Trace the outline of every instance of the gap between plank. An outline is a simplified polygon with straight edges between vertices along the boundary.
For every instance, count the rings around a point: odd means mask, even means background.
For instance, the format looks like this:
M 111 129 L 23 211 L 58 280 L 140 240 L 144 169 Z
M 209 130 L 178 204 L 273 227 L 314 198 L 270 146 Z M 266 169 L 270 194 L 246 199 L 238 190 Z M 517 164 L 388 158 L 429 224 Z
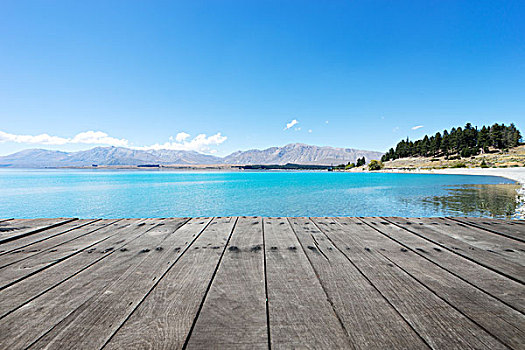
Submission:
M 511 276 L 506 273 L 492 268 L 484 263 L 477 261 L 470 257 L 460 254 L 455 251 L 436 241 L 433 241 L 401 225 L 396 223 L 386 217 L 385 220 L 396 226 L 397 226 L 430 242 L 433 244 L 438 245 L 444 249 L 472 262 L 478 265 L 488 269 L 494 272 L 518 283 L 524 286 L 523 282 Z
M 267 271 L 266 248 L 265 238 L 264 223 L 264 218 L 262 218 L 261 221 L 262 228 L 263 244 L 263 252 L 264 264 L 263 264 L 265 283 L 265 296 L 266 300 L 265 304 L 266 308 L 267 328 L 268 348 L 271 350 L 271 342 L 270 319 L 269 307 L 268 292 L 268 284 Z
M 42 242 L 46 240 L 57 236 L 89 225 L 102 220 L 103 219 L 95 219 L 93 220 L 78 226 L 73 227 L 64 231 L 57 233 L 51 236 L 47 237 L 41 239 L 27 244 L 22 246 L 19 246 L 10 250 L 0 253 L 0 256 L 10 253 L 14 251 L 22 249 L 34 244 Z M 80 237 L 84 236 L 82 235 L 83 236 L 78 236 Z M 59 245 L 62 244 L 61 242 Z M 4 265 L 7 266 L 9 265 Z
M 12 241 L 31 235 L 37 233 L 53 228 L 60 226 L 64 224 L 72 222 L 79 219 L 75 218 L 71 218 L 60 222 L 44 227 L 31 231 L 18 235 L 5 238 L 0 240 L 0 244 L 6 243 Z
M 454 305 L 450 302 L 439 295 L 433 290 L 429 287 L 392 260 L 378 250 L 376 250 L 378 253 L 391 263 L 397 267 L 404 272 L 414 280 L 428 290 L 437 297 L 454 309 L 462 315 L 467 319 L 482 329 L 504 346 L 508 347 L 508 345 L 504 343 L 487 329 L 481 325 L 464 313 Z M 366 225 L 370 227 L 381 234 L 381 231 L 364 221 L 358 218 L 360 220 Z
M 522 239 L 496 231 L 484 226 L 478 225 L 476 223 L 472 223 L 468 221 L 463 222 L 452 217 L 446 217 L 446 219 L 449 219 L 455 221 L 455 222 L 470 226 L 476 228 L 484 230 L 488 232 L 490 232 L 499 236 L 503 236 L 503 237 L 517 241 L 521 243 L 525 243 L 525 239 Z
M 392 308 L 405 322 L 423 342 L 429 349 L 433 349 L 430 345 L 405 318 L 397 309 L 384 295 L 371 281 L 358 267 L 353 261 L 349 259 L 347 255 L 334 243 L 331 239 L 317 224 L 317 223 L 310 218 L 310 220 L 318 229 L 336 248 L 356 269 L 368 282 L 383 298 Z
M 101 243 L 114 236 L 117 232 L 101 240 L 91 244 L 69 255 L 56 260 L 52 262 L 52 263 L 32 272 L 27 275 L 25 275 L 14 281 L 13 281 L 2 287 L 0 287 L 0 291 L 5 289 L 13 285 L 34 275 L 55 265 L 67 259 L 84 251 L 94 245 Z M 93 231 L 94 232 L 113 224 L 123 219 L 119 219 L 107 225 Z
M 334 313 L 340 325 L 344 331 L 347 337 L 347 342 L 354 347 L 354 345 L 351 341 L 351 337 L 342 320 L 338 312 L 336 311 L 335 306 L 332 300 L 328 294 L 319 276 L 319 274 L 309 258 L 301 241 L 298 237 L 296 232 L 291 222 L 290 223 L 290 218 L 286 218 L 289 224 L 291 229 L 295 236 L 297 241 L 301 247 L 304 255 L 308 261 L 311 267 L 314 272 L 319 283 L 328 301 L 331 306 Z M 307 219 L 311 220 L 310 218 Z
M 525 314 L 513 306 L 509 304 L 505 301 L 500 299 L 496 296 L 485 290 L 479 287 L 465 279 L 460 275 L 454 272 L 447 269 L 436 262 L 428 258 L 424 255 L 402 242 L 394 238 L 387 235 L 376 229 L 380 233 L 390 239 L 404 247 L 420 256 L 451 274 L 455 276 L 465 282 L 484 293 L 497 300 L 521 314 Z M 381 217 L 381 219 L 391 222 L 386 217 Z M 489 268 L 488 270 L 493 273 L 497 273 Z M 430 241 L 431 244 L 437 245 L 439 244 Z M 412 232 L 406 229 L 405 230 L 412 234 Z M 483 266 L 478 264 L 482 268 L 486 268 Z M 463 258 L 463 255 L 458 257 Z M 373 228 L 375 227 L 368 225 Z M 368 223 L 362 221 L 366 224 Z
M 201 311 L 205 302 L 207 296 L 211 287 L 223 258 L 236 226 L 239 218 L 236 216 L 233 226 L 226 242 L 223 250 L 209 282 L 203 297 L 193 321 L 182 348 L 183 350 L 187 348 L 189 340 L 196 324 Z M 190 245 L 193 244 L 194 240 Z M 209 222 L 211 223 L 213 219 Z M 203 229 L 201 232 L 205 230 Z
M 98 262 L 106 258 L 115 252 L 118 249 L 113 249 L 115 250 L 110 251 L 98 259 L 90 263 L 78 271 L 68 277 L 65 278 L 54 285 L 48 288 L 31 298 L 27 300 L 17 308 L 12 310 L 1 316 L 0 315 L 0 320 L 15 311 L 51 290 L 55 288 L 89 268 Z M 138 236 L 127 242 L 122 246 L 119 246 L 119 248 L 124 247 L 135 240 L 139 238 L 157 226 L 153 226 Z

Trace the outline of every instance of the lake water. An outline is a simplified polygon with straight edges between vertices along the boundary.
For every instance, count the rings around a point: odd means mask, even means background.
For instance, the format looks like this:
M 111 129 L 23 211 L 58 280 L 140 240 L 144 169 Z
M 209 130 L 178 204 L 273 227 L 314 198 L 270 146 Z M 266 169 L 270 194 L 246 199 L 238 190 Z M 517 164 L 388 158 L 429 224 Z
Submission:
M 514 215 L 516 208 L 515 186 L 512 181 L 497 177 L 483 176 L 412 174 L 306 172 L 188 172 L 77 170 L 23 170 L 1 169 L 0 174 L 0 217 L 28 218 L 41 217 L 69 217 L 92 218 L 208 216 L 252 215 L 263 216 L 457 216 L 462 215 L 508 217 Z M 489 200 L 497 195 L 499 200 Z

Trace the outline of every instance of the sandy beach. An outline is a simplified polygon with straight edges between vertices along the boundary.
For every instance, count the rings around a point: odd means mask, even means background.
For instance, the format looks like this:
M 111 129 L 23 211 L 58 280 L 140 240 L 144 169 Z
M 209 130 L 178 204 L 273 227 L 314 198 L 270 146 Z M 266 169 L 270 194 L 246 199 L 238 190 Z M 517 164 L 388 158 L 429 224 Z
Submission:
M 525 168 L 519 167 L 521 168 L 485 168 L 487 169 L 479 168 L 469 168 L 447 169 L 443 169 L 428 171 L 432 173 L 451 174 L 470 175 L 474 175 L 497 176 L 507 178 L 519 182 L 522 186 L 523 191 L 525 184 Z

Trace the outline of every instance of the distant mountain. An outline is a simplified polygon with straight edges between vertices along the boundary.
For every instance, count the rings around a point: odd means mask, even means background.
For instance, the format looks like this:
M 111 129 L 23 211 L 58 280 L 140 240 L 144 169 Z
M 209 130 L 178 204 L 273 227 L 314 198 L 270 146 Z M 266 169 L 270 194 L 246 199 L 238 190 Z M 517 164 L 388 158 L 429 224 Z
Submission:
M 367 161 L 373 159 L 380 159 L 383 153 L 379 152 L 344 148 L 324 147 L 309 145 L 299 143 L 295 143 L 280 147 L 273 147 L 263 150 L 257 150 L 239 151 L 223 158 L 223 162 L 227 164 L 285 164 L 289 163 L 298 164 L 335 165 L 350 162 L 356 162 L 357 158 L 365 157 Z
M 29 149 L 6 156 L 0 156 L 0 167 L 34 168 L 53 167 L 81 167 L 94 165 L 119 166 L 133 166 L 151 164 L 167 165 L 171 164 L 186 165 L 227 164 L 251 165 L 256 164 L 310 164 L 323 165 L 338 164 L 357 161 L 356 159 L 364 156 L 367 160 L 380 158 L 382 153 L 378 152 L 352 149 L 314 146 L 296 143 L 280 147 L 274 147 L 263 150 L 252 150 L 235 152 L 223 158 L 191 151 L 161 150 L 137 150 L 120 147 L 96 147 L 90 150 L 74 152 L 65 152 L 40 149 Z
M 0 167 L 15 167 L 19 168 L 24 167 L 31 168 L 54 167 L 80 167 L 95 165 L 122 166 L 128 165 L 132 166 L 148 164 L 219 164 L 223 162 L 221 158 L 192 151 L 160 150 L 136 150 L 120 147 L 97 147 L 89 150 L 74 152 L 67 152 L 53 151 L 38 149 L 29 149 L 6 156 L 0 156 Z

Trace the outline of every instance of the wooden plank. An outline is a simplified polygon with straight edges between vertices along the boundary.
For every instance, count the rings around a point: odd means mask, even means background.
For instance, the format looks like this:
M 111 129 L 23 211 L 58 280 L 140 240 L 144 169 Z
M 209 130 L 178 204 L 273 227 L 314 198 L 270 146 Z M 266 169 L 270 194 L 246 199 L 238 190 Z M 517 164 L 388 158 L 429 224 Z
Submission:
M 16 262 L 0 269 L 0 290 L 1 290 L 30 276 L 66 259 L 90 248 L 94 245 L 107 239 L 119 232 L 110 225 L 98 227 L 98 229 L 86 235 L 80 237 L 74 240 L 55 247 L 55 248 L 41 252 L 31 256 L 26 259 Z
M 126 272 L 141 262 L 146 255 L 153 253 L 157 243 L 162 239 L 163 235 L 153 233 L 149 235 L 142 234 L 136 239 L 130 241 L 124 248 L 116 251 L 107 258 L 86 269 L 67 281 L 38 297 L 0 320 L 0 349 L 20 349 L 29 347 L 56 327 L 60 327 L 61 322 L 67 322 L 69 316 L 81 310 L 83 304 L 98 296 L 109 286 Z M 162 220 L 148 220 L 148 224 L 140 220 L 145 225 L 140 226 L 140 231 L 152 232 Z M 147 252 L 142 252 L 145 248 L 151 249 Z M 133 225 L 129 228 L 135 228 L 139 225 Z M 107 259 L 111 259 L 111 263 L 106 263 Z M 125 239 L 120 235 L 119 240 Z
M 0 292 L 0 319 L 39 296 L 47 292 L 74 277 L 81 272 L 89 268 L 91 273 L 96 273 L 100 267 L 104 266 L 102 260 L 120 249 L 128 249 L 123 247 L 127 244 L 146 232 L 159 222 L 158 220 L 147 220 L 125 219 L 109 226 L 106 230 L 119 230 L 120 234 L 114 235 L 110 238 L 94 245 L 88 250 L 64 260 L 5 289 Z M 94 266 L 92 265 L 100 261 L 101 263 Z
M 442 248 L 447 249 L 463 257 L 471 260 L 483 266 L 501 274 L 523 284 L 525 280 L 525 268 L 521 265 L 513 262 L 501 257 L 501 256 L 473 246 L 469 244 L 454 238 L 433 227 L 437 225 L 429 225 L 417 218 L 389 218 L 389 221 L 401 227 L 405 228 L 411 232 L 439 245 Z
M 6 254 L 13 253 L 16 251 L 22 251 L 33 250 L 33 248 L 29 248 L 32 244 L 39 243 L 47 239 L 52 238 L 93 223 L 101 220 L 99 219 L 84 219 L 80 220 L 76 220 L 51 229 L 39 232 L 35 234 L 24 237 L 17 240 L 11 241 L 0 245 L 0 257 Z
M 416 280 L 376 251 L 371 250 L 368 246 L 355 237 L 356 230 L 363 230 L 363 225 L 340 225 L 333 219 L 315 219 L 314 221 L 317 225 L 328 237 L 369 280 L 377 289 L 432 348 L 447 348 L 505 349 L 506 347 L 495 338 L 429 290 Z
M 504 219 L 489 218 L 483 217 L 450 217 L 453 219 L 459 218 L 466 219 L 476 222 L 482 222 L 492 224 L 490 223 L 501 224 L 507 224 L 511 226 L 516 225 L 525 225 L 525 220 L 523 219 L 510 219 L 512 220 Z
M 402 246 L 378 231 L 383 229 L 384 225 L 378 225 L 382 219 L 361 219 L 369 226 L 352 231 L 356 239 L 358 239 L 372 250 L 377 251 L 391 262 L 402 269 L 437 295 L 507 346 L 513 349 L 522 349 L 525 345 L 525 316 L 521 313 L 506 305 L 497 299 L 482 291 L 450 273 L 446 270 L 424 258 L 411 250 L 401 251 Z M 340 218 L 338 222 L 355 224 L 360 220 L 353 218 Z
M 152 348 L 161 349 L 181 349 L 184 345 L 197 315 L 212 281 L 235 224 L 236 218 L 216 218 L 204 230 L 149 294 L 105 345 L 104 349 L 147 349 Z
M 43 219 L 21 220 L 13 220 L 1 223 L 0 224 L 0 244 L 12 241 L 33 234 L 56 227 L 75 220 L 75 218 L 58 218 L 54 219 Z
M 28 246 L 24 246 L 7 252 L 0 256 L 0 269 L 29 258 L 33 256 L 55 248 L 63 244 L 96 231 L 118 220 L 111 220 L 94 222 L 90 220 L 81 221 L 79 226 L 75 224 L 80 220 L 77 220 L 70 223 L 51 229 L 41 232 L 44 233 L 48 233 L 52 236 L 47 239 L 43 239 Z M 26 238 L 33 238 L 39 233 L 4 244 L 8 245 L 26 240 Z M 67 234 L 63 235 L 63 229 L 65 229 Z
M 290 218 L 289 220 L 295 233 L 314 268 L 330 300 L 350 337 L 352 343 L 356 349 L 420 349 L 429 348 L 426 344 L 402 317 L 346 257 L 343 253 L 339 251 L 313 223 L 308 218 Z M 270 248 L 269 256 L 277 249 Z M 319 325 L 321 332 L 325 332 L 323 325 Z M 293 242 L 289 242 L 288 247 L 293 246 Z
M 239 218 L 217 272 L 189 338 L 187 348 L 230 348 L 261 349 L 268 348 L 268 339 L 264 261 L 264 252 L 262 220 L 260 217 L 244 217 Z
M 466 259 L 442 247 L 411 232 L 400 226 L 390 223 L 391 218 L 382 218 L 377 225 L 381 233 L 401 244 L 404 248 L 400 249 L 409 249 L 440 266 L 456 276 L 464 280 L 519 311 L 525 314 L 525 305 L 522 300 L 525 300 L 525 290 L 520 283 L 507 278 L 468 259 Z
M 499 220 L 489 220 L 478 218 L 464 218 L 456 217 L 451 219 L 466 224 L 483 229 L 487 231 L 507 237 L 518 241 L 524 243 L 525 241 L 525 224 L 522 222 L 516 220 L 511 222 L 507 221 Z
M 149 246 L 143 247 L 143 254 L 138 253 L 139 263 L 128 269 L 96 296 L 87 300 L 78 308 L 37 341 L 33 346 L 37 348 L 58 349 L 68 348 L 73 349 L 86 349 L 101 348 L 109 338 L 129 316 L 141 301 L 146 297 L 157 282 L 175 262 L 182 252 L 181 252 L 198 233 L 202 225 L 191 225 L 179 232 L 178 230 L 188 219 L 170 219 L 162 222 L 163 227 L 158 227 L 146 233 Z M 116 254 L 104 261 L 108 268 L 107 272 L 112 273 L 111 267 Z M 207 220 L 197 219 L 204 224 Z M 150 249 L 146 253 L 144 249 Z
M 519 242 L 515 240 L 499 235 L 468 225 L 448 219 L 442 218 L 420 218 L 421 222 L 431 226 L 436 230 L 480 249 L 488 251 L 521 265 L 525 265 L 525 243 Z

